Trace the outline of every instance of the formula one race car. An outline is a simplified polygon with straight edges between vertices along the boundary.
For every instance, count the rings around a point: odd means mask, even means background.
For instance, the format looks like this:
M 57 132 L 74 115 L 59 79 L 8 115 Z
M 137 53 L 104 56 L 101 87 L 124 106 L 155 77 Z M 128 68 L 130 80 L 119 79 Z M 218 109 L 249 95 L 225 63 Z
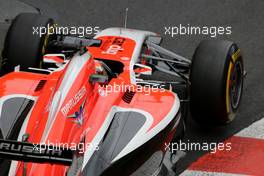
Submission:
M 243 83 L 243 63 L 239 48 L 235 43 L 228 41 L 202 41 L 195 51 L 192 61 L 176 54 L 160 46 L 161 36 L 152 32 L 123 28 L 109 28 L 102 31 L 93 38 L 83 38 L 67 35 L 46 34 L 41 36 L 34 35 L 31 27 L 42 26 L 49 26 L 56 27 L 53 20 L 42 15 L 26 13 L 18 15 L 13 21 L 6 36 L 1 65 L 0 90 L 0 125 L 1 129 L 0 152 L 0 170 L 2 175 L 57 175 L 83 175 L 87 176 L 110 175 L 161 175 L 166 173 L 163 162 L 166 151 L 166 143 L 177 142 L 184 133 L 184 124 L 189 108 L 196 123 L 209 127 L 214 127 L 227 124 L 234 119 L 241 99 Z

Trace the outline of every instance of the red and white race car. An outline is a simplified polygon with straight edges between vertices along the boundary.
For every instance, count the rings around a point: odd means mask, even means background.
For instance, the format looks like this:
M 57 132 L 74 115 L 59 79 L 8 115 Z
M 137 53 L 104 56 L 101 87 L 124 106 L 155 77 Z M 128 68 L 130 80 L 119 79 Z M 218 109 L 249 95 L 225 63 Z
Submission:
M 161 36 L 152 32 L 122 28 L 111 28 L 103 30 L 92 39 L 58 35 L 44 35 L 40 37 L 32 34 L 32 26 L 52 26 L 55 21 L 42 15 L 25 13 L 19 15 L 14 19 L 6 37 L 1 65 L 0 90 L 0 125 L 2 138 L 0 141 L 1 175 L 53 175 L 85 175 L 89 176 L 108 175 L 160 175 L 165 174 L 163 160 L 167 149 L 166 144 L 179 141 L 183 133 L 189 105 L 193 117 L 199 124 L 212 127 L 226 124 L 233 120 L 237 111 L 242 94 L 243 80 L 243 63 L 240 50 L 235 43 L 227 41 L 204 41 L 197 47 L 192 61 L 176 54 L 160 46 Z

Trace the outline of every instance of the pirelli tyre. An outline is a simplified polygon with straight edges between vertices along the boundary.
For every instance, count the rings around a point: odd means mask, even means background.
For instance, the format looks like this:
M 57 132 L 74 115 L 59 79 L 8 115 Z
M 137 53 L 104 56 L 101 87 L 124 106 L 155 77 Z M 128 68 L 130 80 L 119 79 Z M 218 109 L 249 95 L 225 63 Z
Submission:
M 230 122 L 235 118 L 241 99 L 243 88 L 243 75 L 244 71 L 243 62 L 240 50 L 236 44 L 229 41 L 207 40 L 201 42 L 195 51 L 193 58 L 191 67 L 190 80 L 191 84 L 190 89 L 190 108 L 193 119 L 201 125 L 214 126 L 224 125 Z
M 16 66 L 20 65 L 20 70 L 25 71 L 30 67 L 41 68 L 42 66 L 42 58 L 46 51 L 47 44 L 50 38 L 47 31 L 49 27 L 53 27 L 54 23 L 53 19 L 47 17 L 42 15 L 31 13 L 22 13 L 15 17 L 15 18 L 12 22 L 7 33 L 5 40 L 4 49 L 2 53 L 1 71 L 2 75 L 7 73 L 13 71 Z M 41 32 L 46 33 L 40 36 L 40 28 L 42 29 Z

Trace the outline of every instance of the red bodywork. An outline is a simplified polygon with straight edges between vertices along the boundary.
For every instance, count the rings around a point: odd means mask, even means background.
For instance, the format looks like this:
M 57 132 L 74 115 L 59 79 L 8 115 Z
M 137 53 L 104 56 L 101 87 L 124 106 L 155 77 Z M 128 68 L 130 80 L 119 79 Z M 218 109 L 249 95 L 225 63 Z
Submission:
M 35 102 L 27 122 L 26 128 L 24 133 L 28 133 L 29 137 L 28 142 L 33 143 L 74 143 L 78 144 L 81 140 L 85 139 L 85 143 L 93 143 L 94 138 L 106 119 L 112 107 L 116 106 L 124 108 L 133 108 L 140 109 L 147 112 L 153 116 L 153 122 L 149 131 L 158 125 L 170 111 L 177 97 L 171 91 L 157 92 L 150 92 L 149 96 L 137 91 L 129 105 L 121 99 L 125 92 L 111 92 L 104 96 L 99 93 L 99 83 L 93 84 L 89 82 L 89 76 L 95 72 L 95 58 L 105 59 L 118 61 L 124 64 L 123 72 L 116 78 L 111 79 L 108 85 L 121 84 L 132 84 L 131 79 L 131 59 L 136 42 L 131 39 L 111 36 L 101 37 L 102 43 L 100 47 L 89 47 L 88 49 L 92 56 L 87 55 L 87 60 L 77 75 L 75 80 L 73 80 L 67 92 L 60 92 L 64 98 L 63 102 L 58 101 L 56 106 L 51 104 L 55 101 L 55 96 L 60 89 L 71 61 L 62 69 L 51 73 L 49 75 L 25 72 L 16 72 L 10 73 L 0 78 L 0 97 L 11 95 L 21 94 L 36 98 Z M 65 175 L 69 167 L 60 165 L 45 164 L 27 163 L 26 169 L 27 175 L 33 175 L 38 176 L 43 175 L 47 176 L 52 175 Z M 68 116 L 77 112 L 82 104 L 84 104 L 83 118 L 78 123 L 72 118 Z M 19 161 L 16 167 L 16 175 L 22 175 L 24 163 Z M 40 80 L 46 80 L 45 85 L 40 90 L 36 91 L 38 85 Z M 111 51 L 111 47 L 114 43 L 118 47 Z M 50 117 L 51 111 L 54 111 L 53 117 Z M 53 105 L 54 110 L 51 110 Z

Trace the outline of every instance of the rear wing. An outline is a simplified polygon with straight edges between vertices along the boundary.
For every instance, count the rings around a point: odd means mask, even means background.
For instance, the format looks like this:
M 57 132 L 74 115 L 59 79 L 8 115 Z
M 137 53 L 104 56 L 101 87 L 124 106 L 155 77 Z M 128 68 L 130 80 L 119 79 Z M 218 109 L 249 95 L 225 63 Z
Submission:
M 59 147 L 35 144 L 25 142 L 21 142 L 8 140 L 2 140 L 1 138 L 0 143 L 0 158 L 5 159 L 21 161 L 25 162 L 42 163 L 48 163 L 66 165 L 68 166 L 72 164 L 73 158 L 73 152 L 72 150 Z

